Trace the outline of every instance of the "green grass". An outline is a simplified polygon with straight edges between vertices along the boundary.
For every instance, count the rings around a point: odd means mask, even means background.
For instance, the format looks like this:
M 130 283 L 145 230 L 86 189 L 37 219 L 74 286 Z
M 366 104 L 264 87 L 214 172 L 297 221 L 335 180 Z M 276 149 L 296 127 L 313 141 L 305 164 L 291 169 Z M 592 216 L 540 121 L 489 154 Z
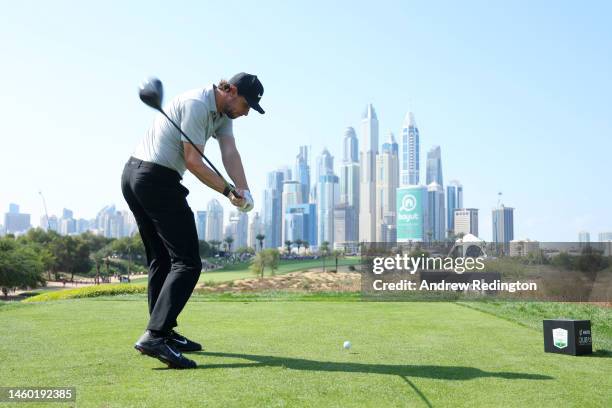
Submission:
M 560 318 L 591 320 L 593 333 L 595 333 L 594 342 L 595 347 L 612 351 L 612 308 L 606 308 L 588 304 L 549 302 L 522 302 L 481 301 L 477 302 L 459 302 L 459 304 L 503 318 L 536 330 L 542 330 L 543 319 L 562 319 Z
M 205 343 L 206 352 L 191 354 L 201 369 L 186 371 L 168 370 L 158 361 L 138 354 L 131 346 L 147 323 L 146 298 L 140 294 L 122 297 L 105 297 L 0 306 L 0 355 L 2 359 L 1 386 L 73 386 L 77 388 L 77 407 L 287 407 L 299 406 L 328 407 L 451 406 L 455 407 L 496 406 L 513 407 L 612 406 L 610 359 L 604 356 L 578 357 L 544 353 L 541 330 L 457 304 L 441 302 L 272 301 L 251 301 L 246 297 L 225 301 L 216 301 L 207 296 L 193 296 L 179 319 L 181 332 Z M 354 343 L 350 351 L 341 349 L 344 339 Z M 18 406 L 42 407 L 46 404 L 24 404 Z M 609 314 L 596 317 L 609 320 Z

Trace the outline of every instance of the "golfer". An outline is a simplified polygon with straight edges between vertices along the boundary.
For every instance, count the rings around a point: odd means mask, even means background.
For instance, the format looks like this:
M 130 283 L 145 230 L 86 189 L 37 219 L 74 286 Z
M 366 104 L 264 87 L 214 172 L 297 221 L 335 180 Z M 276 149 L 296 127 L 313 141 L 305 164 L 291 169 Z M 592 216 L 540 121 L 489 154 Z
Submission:
M 222 80 L 216 85 L 189 91 L 177 96 L 164 109 L 168 115 L 192 140 L 201 152 L 210 137 L 217 139 L 226 171 L 236 186 L 235 195 L 215 172 L 203 162 L 199 153 L 161 113 L 157 114 L 153 124 L 126 164 L 122 176 L 121 185 L 123 194 L 134 216 L 145 247 L 148 265 L 148 305 L 150 318 L 146 331 L 135 344 L 135 348 L 144 354 L 154 357 L 174 368 L 195 368 L 197 363 L 183 356 L 183 352 L 202 350 L 201 345 L 177 333 L 174 329 L 177 325 L 177 318 L 188 300 L 198 280 L 202 268 L 194 215 L 186 200 L 189 191 L 180 182 L 186 169 L 207 186 L 226 196 L 235 207 L 244 212 L 250 211 L 254 204 L 250 193 L 240 155 L 236 147 L 231 120 L 248 115 L 250 107 L 262 114 L 263 110 L 259 104 L 264 89 L 257 76 L 240 72 L 228 81 Z

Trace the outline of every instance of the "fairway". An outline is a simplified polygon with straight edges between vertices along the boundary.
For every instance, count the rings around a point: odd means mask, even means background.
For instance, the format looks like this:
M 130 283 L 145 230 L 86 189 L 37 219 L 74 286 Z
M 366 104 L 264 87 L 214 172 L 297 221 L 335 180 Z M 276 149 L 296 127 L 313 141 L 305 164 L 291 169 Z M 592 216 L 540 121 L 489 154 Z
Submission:
M 190 354 L 201 367 L 189 371 L 169 370 L 156 360 L 139 355 L 132 347 L 147 322 L 145 298 L 141 296 L 100 298 L 1 306 L 0 355 L 2 359 L 1 386 L 74 386 L 77 390 L 77 407 L 85 407 L 314 406 L 466 406 L 561 406 L 612 406 L 610 357 L 573 357 L 543 353 L 542 332 L 453 303 L 283 302 L 212 302 L 195 295 L 179 319 L 180 332 L 204 343 L 205 352 Z M 349 352 L 341 347 L 344 340 L 351 340 L 353 347 Z M 65 404 L 46 404 L 57 408 Z

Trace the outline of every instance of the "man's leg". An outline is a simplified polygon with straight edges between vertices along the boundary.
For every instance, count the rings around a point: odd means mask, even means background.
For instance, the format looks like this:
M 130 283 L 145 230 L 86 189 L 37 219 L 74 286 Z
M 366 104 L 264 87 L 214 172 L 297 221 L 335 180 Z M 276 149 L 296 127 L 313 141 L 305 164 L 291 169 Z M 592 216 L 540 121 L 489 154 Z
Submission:
M 148 328 L 149 330 L 170 331 L 177 325 L 176 319 L 184 307 L 191 295 L 200 276 L 202 264 L 199 254 L 199 248 L 194 216 L 185 201 L 181 206 L 181 210 L 165 216 L 158 216 L 154 218 L 156 228 L 170 254 L 171 260 L 171 266 L 170 271 L 164 282 L 152 312 Z
M 139 232 L 145 248 L 148 268 L 148 298 L 149 314 L 151 314 L 168 273 L 170 272 L 171 264 L 170 256 L 161 239 L 158 235 L 153 222 L 142 207 L 130 186 L 130 181 L 132 169 L 127 166 L 122 177 L 122 191 L 125 198 L 138 226 Z
M 145 166 L 135 169 L 129 180 L 129 188 L 133 193 L 153 227 L 145 223 L 150 230 L 154 230 L 156 238 L 150 239 L 154 243 L 158 238 L 169 255 L 171 265 L 170 271 L 164 279 L 160 289 L 153 294 L 154 302 L 148 327 L 149 330 L 167 332 L 173 329 L 177 324 L 176 320 L 190 296 L 199 278 L 201 271 L 201 260 L 199 254 L 199 248 L 194 216 L 188 205 L 186 198 L 188 190 L 180 184 L 180 178 L 178 174 L 169 169 L 149 168 Z M 157 247 L 152 246 L 153 250 L 157 252 Z

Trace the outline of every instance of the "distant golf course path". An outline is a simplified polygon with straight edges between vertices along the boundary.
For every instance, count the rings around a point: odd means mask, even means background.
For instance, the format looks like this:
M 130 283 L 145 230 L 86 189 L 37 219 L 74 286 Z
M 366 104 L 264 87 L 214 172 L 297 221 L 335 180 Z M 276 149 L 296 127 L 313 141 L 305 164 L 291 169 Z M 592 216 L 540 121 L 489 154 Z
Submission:
M 74 386 L 77 391 L 77 404 L 19 403 L 19 407 L 31 406 L 124 407 L 292 407 L 296 406 L 337 407 L 441 406 L 446 407 L 507 407 L 612 406 L 612 360 L 607 356 L 575 357 L 543 353 L 542 332 L 482 312 L 451 303 L 296 302 L 232 302 L 198 301 L 196 297 L 188 304 L 179 321 L 179 332 L 204 343 L 205 352 L 189 354 L 199 365 L 199 369 L 186 371 L 170 370 L 156 360 L 139 355 L 132 347 L 147 322 L 145 297 L 112 298 L 108 297 L 0 306 L 0 356 L 2 363 L 0 386 Z M 353 343 L 350 351 L 341 348 L 345 339 Z

